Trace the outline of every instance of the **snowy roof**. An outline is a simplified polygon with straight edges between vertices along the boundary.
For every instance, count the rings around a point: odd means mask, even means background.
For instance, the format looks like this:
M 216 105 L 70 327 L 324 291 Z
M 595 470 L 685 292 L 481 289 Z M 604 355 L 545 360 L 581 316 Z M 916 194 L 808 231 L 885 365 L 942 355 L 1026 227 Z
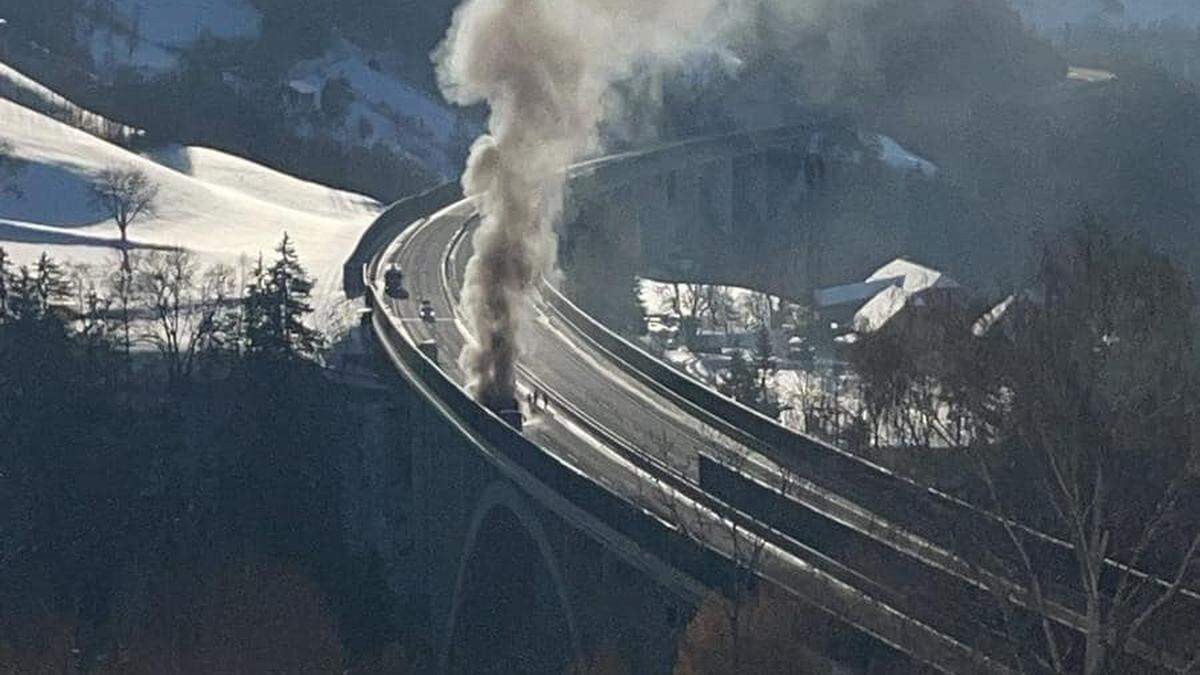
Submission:
M 897 258 L 877 270 L 866 280 L 867 282 L 889 280 L 893 280 L 898 277 L 903 279 L 901 288 L 909 293 L 916 293 L 934 288 L 961 288 L 959 283 L 941 272 L 901 258 Z
M 305 80 L 292 80 L 288 82 L 288 87 L 298 93 L 306 95 L 314 95 L 318 93 L 319 89 L 317 85 Z
M 1017 310 L 1023 306 L 1037 306 L 1043 303 L 1044 299 L 1040 291 L 1035 288 L 1030 288 L 1018 293 L 1010 295 L 982 315 L 972 326 L 972 333 L 977 337 L 982 337 L 986 335 L 998 324 L 1004 321 Z
M 853 324 L 854 330 L 860 333 L 870 333 L 880 329 L 906 306 L 912 294 L 897 286 L 889 286 L 870 300 L 855 314 Z
M 961 285 L 953 279 L 938 271 L 901 258 L 897 258 L 878 269 L 864 282 L 817 292 L 818 304 L 822 306 L 851 302 L 866 297 L 870 298 L 855 314 L 853 324 L 854 330 L 861 333 L 870 333 L 880 329 L 905 307 L 911 304 L 918 306 L 925 304 L 921 294 L 932 289 L 960 289 Z M 820 304 L 822 300 L 839 299 L 838 303 Z
M 909 294 L 916 294 L 933 288 L 946 289 L 961 288 L 960 284 L 943 273 L 938 271 L 901 258 L 897 258 L 878 269 L 864 281 L 821 289 L 814 291 L 814 300 L 817 307 L 824 308 L 867 301 L 890 287 L 899 287 Z

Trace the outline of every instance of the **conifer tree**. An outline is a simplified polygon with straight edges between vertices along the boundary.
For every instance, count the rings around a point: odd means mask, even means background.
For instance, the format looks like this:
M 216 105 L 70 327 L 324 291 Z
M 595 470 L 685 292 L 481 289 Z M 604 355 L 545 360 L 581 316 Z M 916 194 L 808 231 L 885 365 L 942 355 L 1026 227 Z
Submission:
M 34 270 L 34 291 L 39 308 L 39 312 L 44 315 L 50 311 L 53 304 L 71 296 L 71 286 L 61 265 L 53 260 L 47 253 L 43 252 L 36 263 Z
M 264 268 L 261 257 L 253 271 L 244 302 L 245 343 L 250 354 L 272 358 L 315 358 L 325 342 L 320 332 L 305 324 L 305 318 L 313 311 L 310 302 L 314 281 L 301 264 L 290 237 L 286 233 L 276 250 L 278 257 L 269 267 Z
M 16 274 L 10 277 L 11 287 L 8 303 L 12 318 L 16 320 L 25 320 L 38 318 L 39 312 L 39 305 L 37 301 L 34 277 L 28 266 L 22 265 Z
M 60 265 L 43 252 L 31 270 L 28 266 L 22 266 L 17 273 L 13 274 L 6 270 L 3 274 L 4 296 L 3 304 L 9 318 L 20 320 L 39 320 L 45 318 L 50 314 L 55 303 L 62 301 L 70 296 L 71 288 L 64 271 Z

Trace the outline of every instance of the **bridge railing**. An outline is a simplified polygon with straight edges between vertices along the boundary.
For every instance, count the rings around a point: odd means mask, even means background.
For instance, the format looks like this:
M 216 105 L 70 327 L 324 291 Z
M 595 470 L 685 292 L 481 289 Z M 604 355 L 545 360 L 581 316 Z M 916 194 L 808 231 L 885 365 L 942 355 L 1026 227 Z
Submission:
M 461 199 L 462 195 L 461 185 L 456 181 L 441 184 L 424 192 L 398 201 L 388 207 L 363 233 L 355 249 L 343 265 L 343 290 L 348 298 L 362 297 L 367 290 L 363 272 L 365 266 L 371 265 L 378 254 L 406 228 L 415 221 Z

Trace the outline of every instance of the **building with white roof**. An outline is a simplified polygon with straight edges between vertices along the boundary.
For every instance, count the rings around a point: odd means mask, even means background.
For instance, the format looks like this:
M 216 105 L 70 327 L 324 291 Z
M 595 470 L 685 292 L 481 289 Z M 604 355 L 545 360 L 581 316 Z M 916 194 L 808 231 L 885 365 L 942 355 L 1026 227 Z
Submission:
M 897 258 L 879 268 L 862 282 L 821 289 L 814 292 L 814 309 L 829 322 L 834 332 L 843 333 L 850 330 L 860 333 L 871 333 L 879 330 L 908 308 L 951 304 L 960 301 L 966 290 L 954 279 L 939 271 L 902 258 Z

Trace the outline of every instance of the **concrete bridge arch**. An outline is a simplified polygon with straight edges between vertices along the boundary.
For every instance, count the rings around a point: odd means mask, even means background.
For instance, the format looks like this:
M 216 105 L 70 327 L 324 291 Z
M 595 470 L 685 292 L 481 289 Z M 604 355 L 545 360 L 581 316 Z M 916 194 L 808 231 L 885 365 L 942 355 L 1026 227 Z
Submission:
M 578 619 L 558 556 L 540 520 L 524 495 L 507 480 L 495 480 L 482 491 L 472 514 L 461 551 L 452 599 L 439 660 L 442 672 L 479 672 L 485 662 L 489 672 L 563 673 L 570 663 L 583 663 L 584 653 Z

